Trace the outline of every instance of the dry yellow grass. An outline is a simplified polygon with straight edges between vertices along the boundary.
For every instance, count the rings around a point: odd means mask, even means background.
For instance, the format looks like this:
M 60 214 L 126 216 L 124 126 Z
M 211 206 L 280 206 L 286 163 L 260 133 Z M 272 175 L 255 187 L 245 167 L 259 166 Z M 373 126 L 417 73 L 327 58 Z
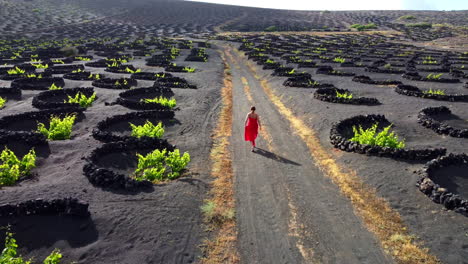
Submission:
M 232 133 L 232 82 L 231 77 L 228 73 L 229 69 L 224 57 L 222 56 L 225 64 L 224 83 L 221 93 L 222 99 L 222 106 L 217 125 L 212 135 L 213 145 L 210 155 L 212 163 L 211 174 L 214 178 L 210 192 L 210 199 L 205 202 L 215 204 L 214 214 L 221 217 L 210 217 L 217 220 L 207 222 L 209 229 L 215 231 L 214 238 L 204 241 L 204 253 L 205 257 L 200 260 L 200 263 L 239 263 L 239 257 L 236 246 L 237 234 L 235 216 L 235 204 L 233 184 L 233 174 L 231 154 L 229 147 L 229 139 Z
M 299 118 L 294 115 L 293 112 L 284 105 L 281 100 L 269 86 L 264 79 L 261 84 L 265 92 L 284 117 L 289 120 L 292 128 L 308 146 L 311 155 L 314 159 L 318 167 L 336 184 L 340 187 L 342 193 L 350 199 L 356 212 L 363 220 L 368 229 L 374 233 L 379 239 L 383 249 L 389 254 L 393 256 L 398 263 L 412 264 L 421 263 L 432 264 L 439 263 L 438 259 L 429 253 L 427 248 L 421 247 L 408 232 L 398 213 L 391 208 L 387 201 L 377 195 L 376 190 L 364 184 L 358 176 L 353 172 L 345 172 L 332 157 L 330 153 L 322 146 L 315 132 L 311 129 Z

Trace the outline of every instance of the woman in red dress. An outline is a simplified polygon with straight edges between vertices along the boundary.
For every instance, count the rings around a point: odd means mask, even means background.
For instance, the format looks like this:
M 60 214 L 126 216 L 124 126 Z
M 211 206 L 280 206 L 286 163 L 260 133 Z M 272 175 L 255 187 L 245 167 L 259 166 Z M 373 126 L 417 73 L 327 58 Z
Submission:
M 259 116 L 255 113 L 256 108 L 255 107 L 251 107 L 251 111 L 247 114 L 245 121 L 245 131 L 244 133 L 245 141 L 250 141 L 252 145 L 252 150 L 250 151 L 254 152 L 256 146 L 255 141 L 257 137 L 259 127 L 261 130 L 261 125 Z

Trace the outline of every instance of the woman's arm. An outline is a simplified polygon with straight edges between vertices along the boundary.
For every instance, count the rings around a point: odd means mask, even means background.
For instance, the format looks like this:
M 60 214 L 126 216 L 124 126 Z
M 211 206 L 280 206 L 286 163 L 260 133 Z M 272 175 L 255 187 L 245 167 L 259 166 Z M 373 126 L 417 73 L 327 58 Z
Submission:
M 246 115 L 244 126 L 247 126 L 248 118 L 249 114 L 247 114 L 247 117 Z
M 257 120 L 259 127 L 260 130 L 262 127 L 260 120 L 260 116 L 257 115 Z

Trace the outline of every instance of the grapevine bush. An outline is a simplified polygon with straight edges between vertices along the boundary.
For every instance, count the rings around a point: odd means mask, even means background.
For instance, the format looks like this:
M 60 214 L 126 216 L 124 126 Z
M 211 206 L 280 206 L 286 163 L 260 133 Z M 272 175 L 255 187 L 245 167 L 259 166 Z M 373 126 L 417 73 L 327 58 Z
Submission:
M 2 97 L 0 97 L 0 109 L 4 107 L 4 106 L 7 101 L 7 99 Z
M 381 132 L 377 133 L 378 123 L 376 123 L 369 128 L 365 130 L 360 125 L 358 130 L 354 125 L 353 127 L 354 137 L 349 140 L 355 142 L 362 144 L 366 144 L 372 146 L 376 146 L 387 147 L 399 149 L 406 147 L 404 141 L 399 141 L 398 136 L 394 132 L 388 133 L 392 125 L 385 127 Z
M 422 92 L 425 94 L 436 95 L 445 95 L 445 91 L 443 90 L 437 89 L 431 90 L 433 89 L 430 89 L 427 91 Z
M 0 186 L 5 186 L 12 185 L 22 177 L 29 175 L 30 171 L 36 166 L 36 154 L 33 148 L 20 160 L 15 154 L 15 153 L 7 148 L 5 148 L 0 155 Z
M 162 122 L 159 122 L 158 125 L 155 125 L 151 122 L 147 120 L 145 124 L 141 126 L 138 126 L 131 123 L 129 123 L 131 127 L 132 131 L 131 136 L 139 138 L 143 137 L 160 138 L 163 136 L 165 131 L 163 127 Z
M 56 83 L 52 83 L 52 84 L 49 88 L 49 90 L 60 90 L 64 88 L 61 87 L 54 84 Z
M 44 135 L 47 139 L 52 140 L 61 140 L 70 139 L 71 137 L 72 128 L 76 118 L 76 115 L 67 115 L 62 119 L 56 116 L 51 116 L 50 125 L 48 130 L 43 123 L 38 123 L 38 132 Z
M 169 152 L 165 149 L 161 151 L 157 149 L 152 152 L 147 154 L 146 156 L 137 153 L 138 161 L 138 166 L 134 174 L 134 178 L 139 181 L 146 180 L 156 183 L 166 180 L 172 180 L 178 178 L 180 174 L 185 168 L 190 161 L 190 157 L 189 153 L 185 153 L 181 156 L 178 148 L 171 152 Z
M 82 107 L 86 108 L 91 106 L 95 100 L 96 98 L 96 93 L 94 93 L 89 97 L 88 97 L 84 94 L 80 92 L 78 92 L 75 96 L 75 97 L 68 96 L 68 101 L 66 100 L 65 99 L 64 103 L 74 103 L 78 104 Z
M 176 99 L 173 98 L 169 99 L 162 96 L 151 99 L 147 98 L 145 99 L 141 99 L 141 102 L 148 103 L 155 103 L 160 104 L 164 106 L 166 106 L 172 109 L 173 108 L 176 106 Z
M 353 98 L 353 94 L 347 92 L 341 93 L 337 91 L 336 92 L 336 97 L 338 98 L 351 99 Z

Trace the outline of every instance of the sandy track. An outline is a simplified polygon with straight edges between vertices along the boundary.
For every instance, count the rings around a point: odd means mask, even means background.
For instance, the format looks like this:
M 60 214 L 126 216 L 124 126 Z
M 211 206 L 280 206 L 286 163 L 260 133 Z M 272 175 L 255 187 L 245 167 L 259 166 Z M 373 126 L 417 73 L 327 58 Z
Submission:
M 314 163 L 305 144 L 289 127 L 289 122 L 279 114 L 262 89 L 260 82 L 245 64 L 244 60 L 227 47 L 225 51 L 232 70 L 233 84 L 233 135 L 232 139 L 234 166 L 236 181 L 237 212 L 239 235 L 239 247 L 242 263 L 390 263 L 391 259 L 383 253 L 375 237 L 365 229 L 360 220 L 354 213 L 350 202 L 340 194 L 339 189 L 325 177 Z M 260 150 L 255 153 L 250 152 L 249 144 L 243 141 L 243 124 L 245 116 L 252 103 L 256 106 L 266 129 L 260 132 L 258 143 Z

